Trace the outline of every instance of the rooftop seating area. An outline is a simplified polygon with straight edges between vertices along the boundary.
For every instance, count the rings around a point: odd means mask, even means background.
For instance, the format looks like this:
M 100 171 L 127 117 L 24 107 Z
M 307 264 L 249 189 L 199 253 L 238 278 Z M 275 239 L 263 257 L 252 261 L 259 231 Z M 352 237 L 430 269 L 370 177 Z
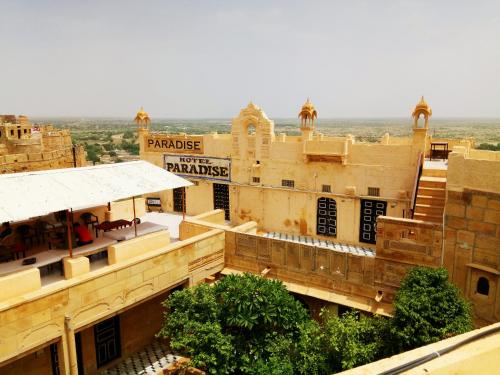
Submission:
M 68 247 L 67 226 L 65 222 L 59 222 L 48 217 L 38 219 L 11 226 L 12 234 L 7 239 L 10 244 L 0 245 L 4 255 L 0 264 L 0 277 L 34 267 L 39 268 L 43 286 L 56 281 L 64 279 L 63 264 L 63 259 L 70 256 L 70 251 Z M 108 265 L 107 256 L 109 246 L 141 236 L 160 231 L 170 231 L 170 242 L 178 242 L 179 232 L 179 225 L 182 220 L 182 215 L 173 213 L 159 213 L 155 212 L 145 213 L 135 221 L 120 219 L 112 221 L 104 221 L 99 224 L 98 216 L 91 211 L 73 217 L 74 222 L 79 222 L 88 228 L 87 230 L 92 237 L 92 243 L 78 245 L 77 238 L 73 235 L 72 257 L 88 257 L 92 271 Z M 88 217 L 89 212 L 96 219 L 95 223 L 86 224 L 83 218 Z M 46 225 L 39 225 L 40 221 Z M 95 213 L 99 215 L 98 208 Z

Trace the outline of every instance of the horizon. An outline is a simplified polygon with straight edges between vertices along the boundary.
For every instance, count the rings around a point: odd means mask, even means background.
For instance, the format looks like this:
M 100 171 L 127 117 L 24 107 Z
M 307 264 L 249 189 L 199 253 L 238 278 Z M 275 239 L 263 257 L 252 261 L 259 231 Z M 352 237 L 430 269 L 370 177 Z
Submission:
M 298 111 L 309 96 L 323 118 L 369 118 L 408 117 L 422 94 L 437 115 L 447 118 L 500 118 L 500 43 L 500 2 L 439 1 L 419 0 L 365 2 L 315 1 L 311 2 L 283 1 L 179 2 L 154 0 L 145 4 L 127 0 L 74 2 L 58 0 L 0 2 L 0 41 L 4 58 L 0 60 L 0 71 L 3 75 L 0 99 L 2 113 L 33 113 L 40 117 L 89 117 L 128 117 L 142 106 L 155 118 L 232 118 L 252 99 L 272 118 L 287 118 Z

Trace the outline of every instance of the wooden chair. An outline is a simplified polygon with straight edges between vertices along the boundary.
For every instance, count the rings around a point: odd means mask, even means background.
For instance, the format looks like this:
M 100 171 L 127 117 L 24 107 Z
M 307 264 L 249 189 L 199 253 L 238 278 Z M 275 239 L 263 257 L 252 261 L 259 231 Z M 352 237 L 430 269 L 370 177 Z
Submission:
M 12 252 L 10 248 L 4 245 L 0 244 L 0 263 L 3 262 L 7 262 L 13 260 L 14 260 L 14 258 Z
M 27 246 L 29 241 L 29 245 L 33 246 L 34 240 L 38 240 L 37 232 L 30 225 L 24 224 L 19 226 L 15 229 L 15 230 L 21 240 L 25 246 Z
M 45 243 L 47 238 L 49 237 L 51 232 L 55 232 L 56 228 L 53 224 L 43 220 L 37 220 L 34 225 L 34 229 L 35 229 L 38 240 L 38 243 Z
M 21 254 L 25 257 L 26 255 L 26 247 L 20 238 L 17 232 L 13 232 L 13 233 L 5 237 L 0 243 L 0 247 L 2 247 L 2 255 L 3 261 L 8 260 L 14 260 L 19 258 Z M 7 252 L 9 255 L 9 257 L 6 256 Z
M 97 216 L 90 212 L 85 212 L 80 215 L 80 217 L 87 227 L 90 225 L 93 230 L 95 230 L 96 238 L 98 237 L 98 231 L 97 227 L 99 224 L 99 220 Z

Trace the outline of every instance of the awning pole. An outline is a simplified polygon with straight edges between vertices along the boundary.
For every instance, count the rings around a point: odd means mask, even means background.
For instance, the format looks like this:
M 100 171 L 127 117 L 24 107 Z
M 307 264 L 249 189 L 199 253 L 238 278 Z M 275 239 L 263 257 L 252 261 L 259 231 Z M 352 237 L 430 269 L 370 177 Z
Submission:
M 71 211 L 67 210 L 66 211 L 67 230 L 68 236 L 69 254 L 69 255 L 72 259 L 73 256 L 72 249 L 72 240 L 70 222 L 70 212 Z
M 133 204 L 134 223 L 135 238 L 136 236 L 137 238 L 137 229 L 136 214 L 135 199 L 134 195 L 132 198 Z

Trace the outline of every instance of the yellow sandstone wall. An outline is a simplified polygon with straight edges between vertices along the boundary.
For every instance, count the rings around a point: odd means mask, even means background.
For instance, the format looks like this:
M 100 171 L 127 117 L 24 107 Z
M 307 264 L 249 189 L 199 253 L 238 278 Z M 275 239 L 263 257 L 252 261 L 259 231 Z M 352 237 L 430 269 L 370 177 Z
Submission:
M 498 285 L 498 278 L 500 274 L 500 191 L 500 161 L 474 159 L 458 152 L 454 152 L 450 155 L 448 172 L 447 195 L 444 214 L 445 230 L 444 264 L 450 273 L 450 277 L 472 303 L 477 324 L 483 325 L 500 320 L 500 289 Z M 489 285 L 489 291 L 487 295 L 478 293 L 477 288 L 480 277 L 486 279 Z
M 438 375 L 466 375 L 489 374 L 496 374 L 500 365 L 500 346 L 498 345 L 500 338 L 500 331 L 496 333 L 480 338 L 460 347 L 453 351 L 425 363 L 410 370 L 404 372 L 404 374 L 411 375 L 429 374 Z M 499 327 L 500 323 L 499 323 L 450 338 L 372 363 L 339 373 L 343 375 L 375 375 L 436 352 L 476 335 L 480 334 L 490 329 L 494 329 Z
M 70 365 L 68 343 L 73 339 L 71 332 L 93 324 L 159 293 L 163 293 L 171 287 L 187 281 L 191 284 L 198 283 L 223 268 L 225 236 L 223 231 L 215 229 L 183 241 L 176 242 L 127 260 L 96 270 L 69 280 L 63 280 L 32 292 L 23 294 L 0 303 L 0 363 L 5 364 L 17 356 L 21 356 L 51 340 L 62 340 L 65 355 L 60 358 L 67 374 Z

